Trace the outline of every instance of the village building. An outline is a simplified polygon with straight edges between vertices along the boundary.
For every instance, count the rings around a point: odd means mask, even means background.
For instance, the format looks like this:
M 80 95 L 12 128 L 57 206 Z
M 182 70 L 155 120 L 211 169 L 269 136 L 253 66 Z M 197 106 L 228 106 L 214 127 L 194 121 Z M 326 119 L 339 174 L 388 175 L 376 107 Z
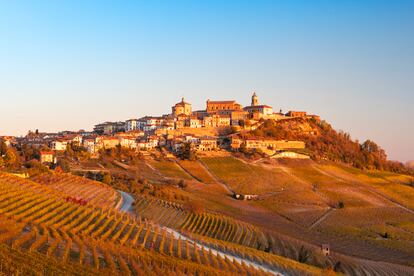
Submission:
M 329 256 L 330 254 L 330 248 L 329 244 L 322 244 L 321 247 L 321 251 L 324 256 Z
M 130 119 L 125 122 L 125 131 L 128 132 L 133 131 L 139 129 L 138 126 L 138 119 Z
M 95 138 L 87 138 L 83 140 L 83 144 L 82 142 L 84 148 L 86 148 L 86 150 L 90 153 L 94 153 L 98 150 L 97 149 L 95 145 Z
M 40 151 L 40 162 L 43 164 L 49 164 L 56 163 L 55 156 L 54 152 L 52 151 Z
M 136 138 L 138 137 L 142 137 L 146 134 L 143 131 L 139 130 L 134 130 L 132 131 L 126 132 L 122 132 L 115 134 L 119 137 L 129 137 L 131 136 Z
M 109 136 L 98 136 L 96 139 L 96 143 L 95 145 L 97 149 L 109 149 L 116 148 L 120 143 L 119 139 L 117 137 Z
M 194 116 L 190 116 L 192 117 L 189 117 L 186 123 L 186 127 L 187 126 L 191 128 L 200 128 L 204 125 L 202 125 L 202 120 L 200 120 L 196 117 Z
M 213 137 L 200 137 L 196 143 L 196 150 L 199 151 L 210 151 L 218 149 L 218 145 L 217 138 Z
M 133 149 L 137 149 L 137 144 L 136 137 L 132 136 L 118 136 L 120 146 L 124 148 Z
M 53 141 L 52 141 L 50 145 L 51 149 L 55 151 L 65 151 L 69 142 L 70 141 L 62 139 L 58 139 Z
M 232 150 L 238 150 L 243 147 L 246 149 L 259 149 L 263 151 L 278 151 L 290 149 L 304 149 L 306 144 L 302 141 L 296 141 L 278 140 L 258 139 L 254 138 L 242 139 L 234 136 L 230 137 L 231 141 L 230 145 Z
M 172 109 L 172 116 L 175 117 L 179 115 L 183 115 L 190 116 L 192 113 L 192 108 L 190 103 L 185 102 L 184 97 L 183 97 L 181 101 L 173 106 Z
M 303 111 L 288 111 L 286 114 L 287 117 L 303 117 L 307 116 L 307 112 Z
M 173 119 L 168 118 L 164 120 L 162 124 L 161 128 L 165 130 L 173 130 L 175 127 L 175 120 Z
M 230 116 L 226 115 L 210 115 L 203 118 L 203 125 L 206 127 L 220 127 L 229 126 L 231 125 L 231 121 Z
M 207 102 L 206 111 L 209 113 L 218 113 L 222 111 L 228 111 L 241 110 L 242 108 L 242 106 L 235 101 L 215 101 L 207 100 Z
M 156 130 L 157 129 L 161 128 L 165 120 L 165 118 L 163 117 L 145 117 L 145 124 L 142 129 L 145 132 L 152 132 Z
M 241 120 L 242 121 L 245 121 L 248 117 L 248 115 L 249 113 L 243 110 L 235 110 L 230 113 L 230 124 L 235 126 L 240 125 Z
M 265 105 L 259 105 L 258 95 L 254 92 L 252 96 L 251 103 L 251 105 L 243 108 L 244 111 L 248 112 L 249 116 L 252 119 L 259 120 L 262 119 L 260 118 L 269 119 L 273 117 L 273 109 L 271 106 Z
M 68 134 L 63 137 L 63 139 L 65 139 L 72 143 L 80 146 L 81 144 L 82 146 L 82 142 L 83 138 L 82 135 L 74 134 Z
M 305 154 L 292 151 L 281 151 L 277 153 L 274 155 L 270 157 L 272 158 L 279 159 L 283 158 L 294 159 L 310 159 L 310 156 Z
M 94 132 L 101 135 L 103 134 L 107 135 L 125 131 L 125 123 L 123 122 L 107 122 L 99 124 L 98 124 L 94 126 Z

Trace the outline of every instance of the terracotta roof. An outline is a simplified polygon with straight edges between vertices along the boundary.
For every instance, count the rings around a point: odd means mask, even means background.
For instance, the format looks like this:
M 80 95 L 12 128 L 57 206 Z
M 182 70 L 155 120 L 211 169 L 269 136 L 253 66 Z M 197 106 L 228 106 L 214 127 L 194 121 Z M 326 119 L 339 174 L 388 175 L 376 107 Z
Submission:
M 244 107 L 248 109 L 249 108 L 273 108 L 271 106 L 265 105 L 258 105 L 256 106 L 248 106 Z
M 234 104 L 237 102 L 233 100 L 231 101 L 210 101 L 209 99 L 208 103 L 217 104 Z

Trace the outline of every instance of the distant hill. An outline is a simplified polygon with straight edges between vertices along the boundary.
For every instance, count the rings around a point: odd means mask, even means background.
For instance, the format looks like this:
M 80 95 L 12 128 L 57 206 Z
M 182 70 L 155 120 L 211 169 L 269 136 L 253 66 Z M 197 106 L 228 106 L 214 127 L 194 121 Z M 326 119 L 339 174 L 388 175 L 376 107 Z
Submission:
M 350 134 L 342 131 L 336 131 L 328 122 L 305 118 L 297 118 L 293 119 L 276 121 L 267 120 L 258 129 L 245 133 L 239 134 L 245 138 L 252 137 L 291 140 L 300 140 L 305 141 L 307 149 L 310 151 L 312 160 L 328 160 L 345 163 L 361 169 L 371 169 L 384 170 L 402 173 L 414 173 L 406 168 L 403 163 L 387 160 L 387 156 L 384 150 L 372 140 L 367 140 L 362 143 L 351 138 Z

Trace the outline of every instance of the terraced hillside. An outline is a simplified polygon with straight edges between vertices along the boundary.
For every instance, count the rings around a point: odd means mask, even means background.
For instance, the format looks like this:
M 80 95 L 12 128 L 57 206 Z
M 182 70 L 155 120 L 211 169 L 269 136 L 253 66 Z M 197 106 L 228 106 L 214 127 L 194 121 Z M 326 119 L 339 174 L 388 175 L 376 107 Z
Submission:
M 257 200 L 243 202 L 232 200 L 222 191 L 215 188 L 217 183 L 203 187 L 199 185 L 189 186 L 188 190 L 198 196 L 201 202 L 214 202 L 213 209 L 221 213 L 270 231 L 279 238 L 279 234 L 308 242 L 316 246 L 327 242 L 335 253 L 340 253 L 341 259 L 345 255 L 356 256 L 366 261 L 376 260 L 368 266 L 378 265 L 380 271 L 385 266 L 374 262 L 390 262 L 407 265 L 414 263 L 412 227 L 413 215 L 410 205 L 410 200 L 414 194 L 413 188 L 409 186 L 413 177 L 389 173 L 370 171 L 362 171 L 342 165 L 327 162 L 275 160 L 264 159 L 253 162 L 232 157 L 209 157 L 200 159 L 205 169 L 218 181 L 234 189 L 246 187 L 248 192 L 257 189 L 259 196 Z M 209 221 L 195 222 L 203 228 Z M 289 182 L 284 186 L 279 185 L 285 181 Z M 297 247 L 292 250 L 297 253 L 299 249 Z M 361 263 L 355 259 L 352 264 Z M 282 238 L 284 244 L 287 240 Z M 253 188 L 248 186 L 259 186 Z
M 17 257 L 0 256 L 8 265 L 8 269 L 19 273 L 42 272 L 46 270 L 66 272 L 72 274 L 91 274 L 95 275 L 116 274 L 125 275 L 134 274 L 138 275 L 173 274 L 254 274 L 267 274 L 248 264 L 259 262 L 276 271 L 283 271 L 292 274 L 319 274 L 320 270 L 276 256 L 252 251 L 248 254 L 242 251 L 238 253 L 246 260 L 245 262 L 231 261 L 227 255 L 217 254 L 211 247 L 201 246 L 203 240 L 185 239 L 177 236 L 174 232 L 155 223 L 135 217 L 111 208 L 104 208 L 90 204 L 83 205 L 67 201 L 67 194 L 50 186 L 0 173 L 0 234 L 1 250 Z M 19 259 L 23 258 L 33 261 L 44 255 L 44 260 L 32 266 L 17 266 Z
M 60 191 L 72 197 L 75 197 L 84 200 L 90 204 L 105 208 L 115 207 L 120 202 L 120 195 L 113 189 L 111 187 L 100 182 L 94 181 L 67 173 L 43 173 L 32 178 L 33 181 L 46 185 L 57 191 Z

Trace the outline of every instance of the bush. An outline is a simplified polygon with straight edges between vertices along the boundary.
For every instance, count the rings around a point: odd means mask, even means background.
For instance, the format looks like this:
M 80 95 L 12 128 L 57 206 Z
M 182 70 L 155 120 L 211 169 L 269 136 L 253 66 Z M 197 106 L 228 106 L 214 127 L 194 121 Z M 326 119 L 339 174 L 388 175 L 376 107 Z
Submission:
M 185 189 L 187 186 L 187 185 L 186 181 L 181 179 L 178 183 L 178 185 L 181 189 Z

